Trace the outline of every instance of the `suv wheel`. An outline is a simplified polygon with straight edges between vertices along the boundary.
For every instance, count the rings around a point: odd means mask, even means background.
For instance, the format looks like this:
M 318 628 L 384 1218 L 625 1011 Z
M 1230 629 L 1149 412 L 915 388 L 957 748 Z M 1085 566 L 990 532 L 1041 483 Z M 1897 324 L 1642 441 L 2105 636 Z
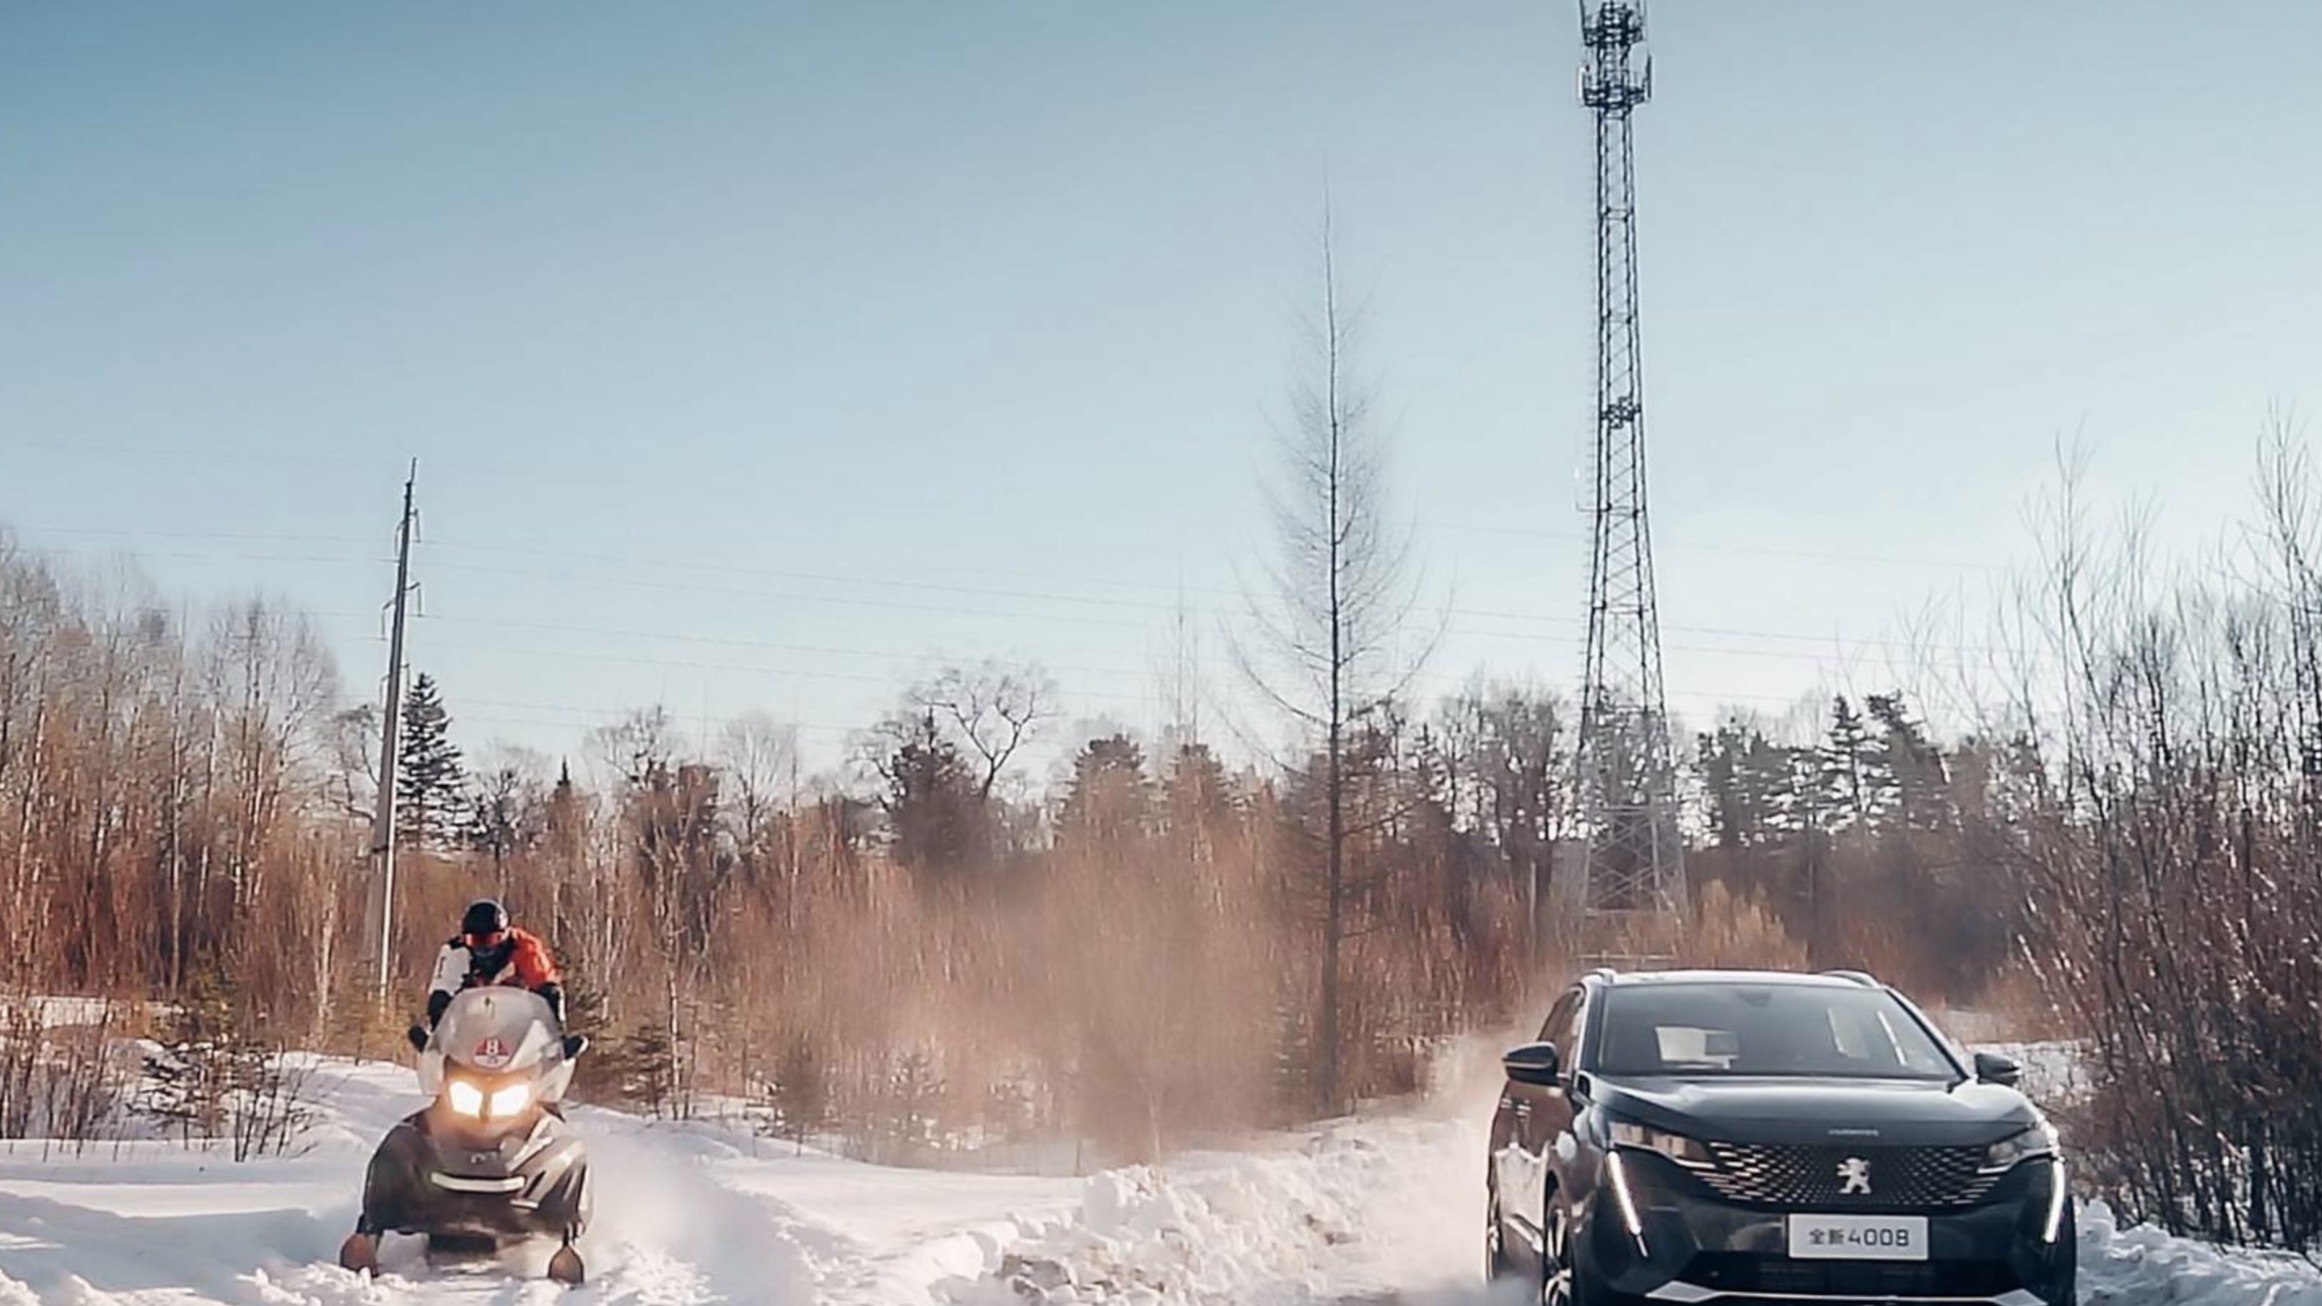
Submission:
M 1544 1271 L 1540 1294 L 1541 1306 L 1580 1306 L 1581 1299 L 1571 1257 L 1569 1219 L 1562 1204 L 1551 1195 L 1544 1261 Z

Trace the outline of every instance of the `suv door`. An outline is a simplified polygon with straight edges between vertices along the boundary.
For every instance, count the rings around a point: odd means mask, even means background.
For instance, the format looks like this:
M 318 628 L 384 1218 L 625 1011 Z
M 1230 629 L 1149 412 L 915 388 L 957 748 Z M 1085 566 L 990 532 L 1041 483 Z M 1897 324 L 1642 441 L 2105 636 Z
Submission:
M 1555 1044 L 1564 1064 L 1563 1084 L 1555 1089 L 1506 1081 L 1494 1130 L 1494 1187 L 1503 1220 L 1532 1248 L 1538 1248 L 1543 1231 L 1549 1168 L 1556 1139 L 1572 1130 L 1573 1108 L 1568 1091 L 1585 1016 L 1585 991 L 1577 985 L 1558 998 L 1540 1029 L 1539 1040 Z

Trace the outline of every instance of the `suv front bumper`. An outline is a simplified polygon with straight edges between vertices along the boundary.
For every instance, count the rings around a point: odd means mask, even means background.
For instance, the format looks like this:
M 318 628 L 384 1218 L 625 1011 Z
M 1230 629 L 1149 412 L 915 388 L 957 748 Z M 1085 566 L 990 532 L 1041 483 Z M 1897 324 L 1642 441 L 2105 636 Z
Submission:
M 1715 1194 L 1687 1171 L 1658 1155 L 1623 1150 L 1619 1171 L 1629 1190 L 1624 1203 L 1608 1174 L 1575 1229 L 1587 1276 L 1620 1298 L 1680 1306 L 1773 1300 L 1825 1303 L 1890 1302 L 1965 1303 L 1989 1306 L 2072 1306 L 2077 1251 L 2069 1195 L 2061 1193 L 2062 1167 L 2045 1158 L 2022 1162 L 1974 1206 L 1931 1209 L 1856 1206 L 1798 1214 L 1924 1215 L 1928 1223 L 1926 1260 L 1797 1259 L 1788 1255 L 1788 1208 L 1738 1203 Z M 2054 1241 L 2046 1235 L 2056 1214 Z

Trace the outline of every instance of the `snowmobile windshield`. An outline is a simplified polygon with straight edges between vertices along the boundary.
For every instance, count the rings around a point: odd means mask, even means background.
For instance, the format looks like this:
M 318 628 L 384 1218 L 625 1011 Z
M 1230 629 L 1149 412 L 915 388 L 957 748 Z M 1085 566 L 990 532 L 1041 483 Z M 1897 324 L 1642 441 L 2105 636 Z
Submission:
M 451 1065 L 497 1077 L 539 1069 L 561 1049 L 553 1011 L 545 999 L 528 990 L 511 987 L 478 987 L 456 995 L 435 1030 L 435 1044 Z

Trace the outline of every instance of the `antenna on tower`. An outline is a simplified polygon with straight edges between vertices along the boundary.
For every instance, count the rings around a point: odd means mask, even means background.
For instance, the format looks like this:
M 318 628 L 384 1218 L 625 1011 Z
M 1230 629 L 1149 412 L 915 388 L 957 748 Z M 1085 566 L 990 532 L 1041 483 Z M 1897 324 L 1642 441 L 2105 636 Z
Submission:
M 1677 818 L 1674 760 L 1668 732 L 1647 510 L 1637 276 L 1632 111 L 1651 97 L 1651 62 L 1632 72 L 1632 56 L 1645 35 L 1642 0 L 1581 0 L 1581 33 L 1589 54 L 1580 77 L 1580 100 L 1596 117 L 1596 154 L 1598 313 L 1592 545 L 1580 727 L 1574 757 L 1582 854 L 1582 923 L 1588 946 L 1600 958 L 1652 959 L 1655 948 L 1645 940 L 1685 917 L 1689 900 Z

